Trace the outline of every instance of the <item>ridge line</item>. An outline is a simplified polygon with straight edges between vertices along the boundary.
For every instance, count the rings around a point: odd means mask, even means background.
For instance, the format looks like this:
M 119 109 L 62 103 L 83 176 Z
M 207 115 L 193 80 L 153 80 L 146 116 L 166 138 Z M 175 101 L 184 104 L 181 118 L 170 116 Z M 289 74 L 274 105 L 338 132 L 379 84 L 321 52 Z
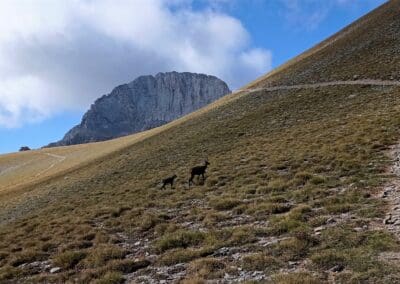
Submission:
M 400 81 L 386 80 L 366 79 L 361 80 L 336 81 L 306 84 L 289 85 L 273 86 L 269 87 L 257 88 L 239 89 L 233 92 L 234 93 L 248 92 L 249 93 L 265 90 L 270 91 L 282 90 L 301 89 L 308 89 L 322 87 L 336 86 L 349 85 L 363 85 L 386 86 L 400 86 Z

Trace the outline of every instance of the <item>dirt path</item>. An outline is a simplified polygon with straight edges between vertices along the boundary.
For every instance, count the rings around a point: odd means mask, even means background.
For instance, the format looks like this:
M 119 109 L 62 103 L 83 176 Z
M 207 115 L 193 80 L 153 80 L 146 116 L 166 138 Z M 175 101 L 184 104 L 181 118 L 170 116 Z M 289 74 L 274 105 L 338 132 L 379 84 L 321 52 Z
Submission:
M 388 205 L 388 209 L 384 223 L 387 230 L 393 233 L 400 239 L 400 145 L 395 145 L 388 155 L 393 159 L 393 164 L 388 173 L 394 175 L 394 177 L 385 187 L 380 197 L 387 201 Z
M 26 162 L 25 163 L 13 166 L 6 168 L 3 170 L 0 169 L 0 177 L 8 173 L 23 167 L 26 166 L 34 161 L 35 160 L 30 160 Z
M 400 86 L 400 81 L 386 80 L 363 79 L 361 80 L 339 81 L 335 81 L 318 83 L 308 84 L 290 85 L 286 85 L 269 87 L 249 89 L 239 89 L 234 93 L 245 92 L 250 93 L 264 90 L 267 91 L 288 90 L 299 89 L 311 89 L 321 87 L 337 86 L 354 85 L 361 85 L 384 86 Z
M 36 177 L 40 177 L 39 176 L 53 168 L 54 166 L 60 163 L 66 159 L 66 156 L 64 156 L 48 153 L 43 153 L 43 154 L 51 157 L 56 159 L 56 162 L 53 163 L 47 168 L 37 174 L 36 173 Z
M 388 206 L 383 224 L 377 226 L 377 228 L 383 228 L 392 233 L 400 240 L 400 144 L 393 146 L 389 153 L 389 157 L 393 160 L 392 166 L 388 170 L 387 174 L 393 175 L 393 178 L 387 183 L 382 191 L 377 198 L 381 198 L 386 201 Z M 396 252 L 388 251 L 390 252 L 381 253 L 379 257 L 382 261 L 385 261 L 391 263 L 398 264 L 400 260 L 400 252 Z

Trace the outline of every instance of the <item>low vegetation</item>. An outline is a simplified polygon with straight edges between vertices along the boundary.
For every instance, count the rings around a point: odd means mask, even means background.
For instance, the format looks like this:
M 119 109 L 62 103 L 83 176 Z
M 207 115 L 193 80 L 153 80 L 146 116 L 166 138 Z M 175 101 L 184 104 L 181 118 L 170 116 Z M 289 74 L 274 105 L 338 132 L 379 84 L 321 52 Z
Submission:
M 77 279 L 83 283 L 121 283 L 126 279 L 167 279 L 166 275 L 183 279 L 188 283 L 204 283 L 209 280 L 227 277 L 257 282 L 257 277 L 273 283 L 322 283 L 333 275 L 337 281 L 357 283 L 376 283 L 383 279 L 388 283 L 400 278 L 400 272 L 396 264 L 379 261 L 379 255 L 385 252 L 397 253 L 399 246 L 395 237 L 381 228 L 386 204 L 375 195 L 391 177 L 385 170 L 391 162 L 384 152 L 400 138 L 400 88 L 345 86 L 305 90 L 252 93 L 160 133 L 69 174 L 67 179 L 60 177 L 42 182 L 19 198 L 16 208 L 5 207 L 0 210 L 3 219 L 0 231 L 0 281 L 23 279 L 32 282 L 60 283 L 69 279 Z M 210 163 L 205 182 L 188 187 L 189 169 L 202 163 L 207 157 Z M 26 264 L 46 261 L 62 270 L 51 275 L 44 270 L 27 269 Z M 173 172 L 178 175 L 174 189 L 159 190 L 158 183 Z M 3 195 L 0 199 L 5 203 L 8 197 Z

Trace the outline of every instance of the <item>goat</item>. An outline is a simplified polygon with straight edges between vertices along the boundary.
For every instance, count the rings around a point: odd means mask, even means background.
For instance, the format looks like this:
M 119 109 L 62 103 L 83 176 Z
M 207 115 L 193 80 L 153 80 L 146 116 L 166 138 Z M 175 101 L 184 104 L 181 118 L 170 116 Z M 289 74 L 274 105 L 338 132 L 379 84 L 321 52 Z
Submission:
M 189 188 L 195 176 L 198 176 L 200 178 L 201 175 L 204 181 L 205 177 L 204 175 L 208 165 L 210 165 L 210 164 L 206 159 L 205 162 L 204 166 L 197 166 L 192 168 L 191 171 L 191 176 L 189 180 Z
M 161 189 L 165 189 L 166 185 L 170 184 L 172 190 L 173 186 L 173 184 L 176 177 L 177 179 L 177 175 L 173 175 L 173 176 L 163 179 L 162 182 L 163 185 L 162 185 Z

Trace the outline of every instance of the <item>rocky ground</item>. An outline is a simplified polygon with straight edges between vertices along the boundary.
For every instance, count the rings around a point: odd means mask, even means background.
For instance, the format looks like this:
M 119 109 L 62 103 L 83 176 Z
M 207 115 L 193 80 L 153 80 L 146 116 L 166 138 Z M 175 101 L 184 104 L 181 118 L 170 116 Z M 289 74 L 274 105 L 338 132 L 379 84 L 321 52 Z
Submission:
M 384 222 L 385 227 L 391 232 L 395 234 L 398 237 L 400 237 L 400 146 L 398 145 L 391 149 L 390 156 L 394 161 L 392 166 L 389 170 L 389 174 L 394 175 L 394 178 L 385 187 L 380 197 L 387 201 L 388 206 L 388 210 Z

